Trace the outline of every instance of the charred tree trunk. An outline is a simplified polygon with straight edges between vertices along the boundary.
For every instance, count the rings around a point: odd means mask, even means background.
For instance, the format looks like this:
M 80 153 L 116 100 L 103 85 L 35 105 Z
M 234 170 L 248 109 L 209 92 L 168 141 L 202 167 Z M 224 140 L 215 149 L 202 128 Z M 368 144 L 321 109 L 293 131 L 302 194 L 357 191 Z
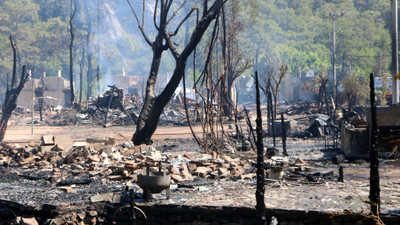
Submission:
M 158 30 L 159 32 L 154 42 L 150 42 L 146 35 L 145 37 L 146 41 L 153 49 L 153 58 L 149 77 L 147 82 L 146 95 L 141 113 L 138 120 L 136 131 L 132 138 L 135 145 L 146 144 L 151 143 L 151 138 L 157 127 L 160 116 L 165 107 L 174 93 L 185 73 L 185 69 L 187 60 L 194 50 L 212 21 L 216 19 L 224 3 L 224 0 L 216 0 L 212 5 L 203 15 L 194 29 L 189 42 L 181 53 L 179 53 L 174 42 L 171 37 L 177 34 L 181 25 L 185 22 L 192 12 L 196 10 L 194 7 L 191 11 L 180 24 L 175 32 L 167 32 L 167 26 L 169 21 L 167 17 L 172 1 L 168 2 L 160 1 L 160 14 Z M 170 50 L 176 62 L 175 68 L 172 77 L 160 95 L 156 97 L 154 88 L 163 51 L 170 49 Z M 143 28 L 139 25 L 140 30 L 144 33 Z
M 379 216 L 380 208 L 380 184 L 379 167 L 379 163 L 378 152 L 376 146 L 378 129 L 377 129 L 376 106 L 375 100 L 374 79 L 372 72 L 370 75 L 370 94 L 371 114 L 372 128 L 370 140 L 370 190 L 369 197 L 371 204 L 371 211 L 375 216 Z
M 318 100 L 317 98 L 318 104 L 318 113 L 321 113 L 323 109 L 323 91 L 321 86 L 319 87 Z
M 13 67 L 12 82 L 10 88 L 7 87 L 5 99 L 2 109 L 2 112 L 0 122 L 0 141 L 3 141 L 6 132 L 7 126 L 8 121 L 13 111 L 16 108 L 17 104 L 16 106 L 17 99 L 26 82 L 29 78 L 25 71 L 25 66 L 26 65 L 22 66 L 22 72 L 20 80 L 18 85 L 16 86 L 17 79 L 16 70 L 16 47 L 13 42 L 12 38 L 10 35 L 10 40 L 13 51 Z
M 70 81 L 71 99 L 71 107 L 73 106 L 74 100 L 74 88 L 73 83 L 74 85 L 73 78 L 73 46 L 75 34 L 74 36 L 74 30 L 72 22 L 74 18 L 76 11 L 76 1 L 74 1 L 74 7 L 73 5 L 73 0 L 71 0 L 70 8 L 71 12 L 71 17 L 69 23 L 70 38 L 69 53 L 70 66 L 69 64 L 70 70 Z M 74 11 L 73 9 L 74 8 Z
M 98 95 L 100 95 L 101 88 L 100 83 L 100 5 L 99 0 L 97 0 L 97 19 L 98 25 L 97 23 L 98 28 L 97 41 L 97 71 L 96 75 L 97 81 Z
M 324 88 L 324 95 L 326 108 L 328 116 L 332 119 L 332 115 L 328 99 L 327 90 L 325 85 Z
M 91 45 L 90 47 L 91 37 L 91 32 L 92 28 L 91 17 L 88 6 L 86 1 L 83 1 L 84 5 L 85 17 L 87 25 L 86 45 L 87 57 L 87 94 L 86 99 L 89 100 L 89 99 L 92 95 L 92 91 L 93 73 L 93 63 L 92 65 L 93 51 Z
M 156 97 L 154 88 L 155 88 L 156 81 L 158 73 L 160 67 L 162 54 L 165 49 L 162 44 L 163 40 L 161 35 L 158 35 L 155 42 L 153 44 L 153 56 L 152 61 L 149 78 L 148 77 L 146 88 L 146 93 L 143 106 L 137 122 L 137 126 L 136 131 L 132 139 L 135 145 L 145 144 L 149 144 L 152 136 L 157 126 L 159 116 L 163 110 L 164 106 L 158 105 L 155 104 Z M 155 121 L 151 118 L 157 118 L 157 121 Z M 165 104 L 166 105 L 169 99 Z
M 85 52 L 85 48 L 83 45 L 82 50 L 82 55 L 80 63 L 80 70 L 79 75 L 80 79 L 80 83 L 79 100 L 79 104 L 83 103 L 82 102 L 83 86 L 83 78 L 84 62 Z
M 93 67 L 92 62 L 93 54 L 92 52 L 88 50 L 87 57 L 88 64 L 87 73 L 87 101 L 92 95 L 92 90 L 93 72 Z
M 275 127 L 275 119 L 273 107 L 272 100 L 272 94 L 270 88 L 271 88 L 271 84 L 269 81 L 268 97 L 268 101 L 267 106 L 268 104 L 270 118 L 272 135 L 273 139 L 273 144 L 275 148 L 276 146 Z
M 258 72 L 255 73 L 256 91 L 257 116 L 256 124 L 257 140 L 256 147 L 257 145 L 257 180 L 256 201 L 257 205 L 256 206 L 257 212 L 259 219 L 259 224 L 266 224 L 265 209 L 265 200 L 264 193 L 265 195 L 264 176 L 264 152 L 263 141 L 262 122 L 261 105 L 260 101 L 260 97 L 258 77 Z
M 221 20 L 223 34 L 222 43 L 221 42 L 222 48 L 223 72 L 222 76 L 223 76 L 221 84 L 221 98 L 222 102 L 223 115 L 231 117 L 232 116 L 231 109 L 232 109 L 231 100 L 229 92 L 229 87 L 228 83 L 229 77 L 229 59 L 227 45 L 227 30 L 226 32 L 227 27 L 226 24 L 225 11 L 223 7 L 221 11 L 222 12 L 222 16 Z

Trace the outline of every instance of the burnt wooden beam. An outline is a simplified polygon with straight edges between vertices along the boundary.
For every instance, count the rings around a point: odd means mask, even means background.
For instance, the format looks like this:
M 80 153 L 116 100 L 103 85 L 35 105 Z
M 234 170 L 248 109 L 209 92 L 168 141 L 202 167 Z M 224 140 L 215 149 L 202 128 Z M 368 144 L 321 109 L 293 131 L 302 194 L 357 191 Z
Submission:
M 259 224 L 266 224 L 265 209 L 265 198 L 264 193 L 265 195 L 264 176 L 264 170 L 263 166 L 264 162 L 264 149 L 263 142 L 262 119 L 261 109 L 260 96 L 258 77 L 258 73 L 257 70 L 255 74 L 256 90 L 256 94 L 257 114 L 256 125 L 257 141 L 256 145 L 257 149 L 257 172 L 256 170 L 257 178 L 256 203 L 256 207 L 259 220 Z
M 380 211 L 380 184 L 379 167 L 379 163 L 378 152 L 376 147 L 377 141 L 377 135 L 378 131 L 377 126 L 377 117 L 375 97 L 374 80 L 373 74 L 371 72 L 370 77 L 370 93 L 371 115 L 372 127 L 370 139 L 370 155 L 369 153 L 370 159 L 370 191 L 369 196 L 371 207 L 371 212 L 376 216 L 378 216 Z

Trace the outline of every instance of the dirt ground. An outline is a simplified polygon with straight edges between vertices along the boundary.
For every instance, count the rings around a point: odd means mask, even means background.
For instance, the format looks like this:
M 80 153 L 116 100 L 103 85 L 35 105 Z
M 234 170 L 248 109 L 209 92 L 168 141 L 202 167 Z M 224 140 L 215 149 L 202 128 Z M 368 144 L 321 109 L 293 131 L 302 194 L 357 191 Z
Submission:
M 135 130 L 135 126 L 117 126 L 105 128 L 101 126 L 34 126 L 32 135 L 32 126 L 9 126 L 5 136 L 4 142 L 9 143 L 27 143 L 30 141 L 39 141 L 41 136 L 46 135 L 70 135 L 74 141 L 85 141 L 87 137 L 115 137 L 118 142 L 129 141 L 132 137 Z M 193 137 L 189 128 L 180 126 L 178 127 L 160 126 L 153 135 L 153 139 L 158 140 L 169 138 L 190 138 Z M 194 128 L 197 133 L 201 133 L 200 127 L 196 127 Z

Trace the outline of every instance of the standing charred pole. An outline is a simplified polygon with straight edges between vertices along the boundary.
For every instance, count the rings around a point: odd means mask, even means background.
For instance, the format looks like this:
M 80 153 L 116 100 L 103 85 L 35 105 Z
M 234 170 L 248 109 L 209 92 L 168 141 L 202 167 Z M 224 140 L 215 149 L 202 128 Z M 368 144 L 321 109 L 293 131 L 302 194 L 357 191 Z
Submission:
M 19 95 L 25 84 L 29 78 L 28 74 L 25 72 L 26 68 L 24 64 L 22 67 L 22 72 L 20 80 L 18 85 L 16 84 L 17 82 L 16 65 L 16 59 L 17 51 L 16 46 L 13 41 L 11 36 L 10 35 L 10 40 L 13 51 L 13 68 L 12 81 L 10 87 L 7 84 L 7 87 L 4 104 L 3 104 L 1 117 L 0 120 L 0 141 L 3 141 L 7 127 L 7 125 L 9 118 L 10 118 L 13 111 L 16 108 L 17 104 L 16 106 L 17 99 Z
M 343 13 L 338 14 L 330 13 L 329 12 L 329 16 L 327 16 L 323 15 L 323 18 L 330 19 L 332 20 L 332 67 L 333 85 L 333 96 L 335 103 L 336 106 L 337 104 L 337 86 L 336 67 L 336 37 L 335 22 L 338 18 L 343 16 Z
M 258 77 L 258 72 L 256 71 L 255 73 L 256 91 L 257 116 L 256 123 L 257 143 L 256 141 L 257 153 L 257 181 L 256 200 L 257 204 L 256 207 L 259 218 L 259 224 L 266 224 L 264 194 L 265 194 L 264 179 L 264 151 L 263 142 L 262 119 L 261 110 L 260 95 Z
M 283 154 L 286 156 L 288 156 L 286 145 L 286 130 L 284 120 L 284 116 L 282 112 L 281 115 L 281 122 L 282 138 Z
M 76 1 L 71 0 L 70 5 L 70 18 L 69 22 L 70 40 L 69 50 L 70 68 L 70 81 L 71 99 L 71 106 L 73 105 L 74 101 L 74 88 L 73 83 L 74 85 L 73 78 L 73 51 L 74 33 L 73 24 L 72 22 L 74 18 L 76 11 Z
M 370 77 L 370 93 L 371 115 L 372 129 L 370 139 L 370 190 L 369 197 L 371 204 L 371 211 L 373 215 L 378 216 L 380 211 L 380 188 L 379 167 L 379 163 L 378 152 L 376 146 L 378 129 L 377 128 L 377 120 L 376 116 L 377 116 L 375 99 L 374 80 L 373 74 L 371 72 Z
M 398 53 L 399 49 L 398 44 L 398 1 L 396 0 L 392 0 L 392 14 L 391 23 L 392 21 L 391 29 L 392 51 L 392 63 L 391 67 L 392 77 L 392 104 L 397 104 L 399 100 L 399 86 L 398 79 L 394 79 L 399 72 L 399 68 L 398 61 L 399 63 Z

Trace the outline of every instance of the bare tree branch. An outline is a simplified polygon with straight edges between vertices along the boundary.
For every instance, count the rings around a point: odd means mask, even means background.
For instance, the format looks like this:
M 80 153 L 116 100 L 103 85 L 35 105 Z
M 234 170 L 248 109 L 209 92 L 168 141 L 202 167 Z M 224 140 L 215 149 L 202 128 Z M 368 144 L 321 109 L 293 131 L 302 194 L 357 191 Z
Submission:
M 166 9 L 168 13 L 173 2 L 173 0 L 167 0 L 166 5 Z
M 156 29 L 159 30 L 159 28 L 157 24 L 157 18 L 156 20 L 157 16 L 157 12 L 158 4 L 159 0 L 156 0 L 154 9 L 153 22 Z
M 195 10 L 199 10 L 195 7 L 191 9 L 191 10 L 186 16 L 180 23 L 177 27 L 176 30 L 172 33 L 170 33 L 170 35 L 171 37 L 177 35 L 177 34 L 179 31 L 179 30 L 181 27 L 187 20 Z
M 142 5 L 143 5 L 142 14 L 142 28 L 145 29 L 145 0 L 143 0 Z
M 148 37 L 144 30 L 144 28 L 141 24 L 140 26 L 140 22 L 136 13 L 134 9 L 133 8 L 132 3 L 131 5 L 130 0 L 127 0 L 128 3 L 131 9 L 131 10 L 133 13 L 138 24 L 138 27 L 142 34 L 145 40 L 150 47 L 153 47 L 153 44 Z M 144 19 L 142 22 L 144 26 Z M 158 3 L 158 0 L 157 1 Z
M 13 88 L 16 82 L 16 53 L 17 55 L 16 50 L 16 44 L 14 44 L 11 34 L 9 37 L 12 49 L 13 49 L 13 61 L 14 59 L 13 66 L 12 77 L 11 88 Z
M 184 1 L 176 11 L 174 11 L 172 16 L 168 19 L 167 23 L 169 24 L 172 20 L 183 7 L 187 2 L 187 0 L 184 0 Z
M 203 9 L 203 16 L 205 16 L 208 10 L 208 0 L 204 0 Z

